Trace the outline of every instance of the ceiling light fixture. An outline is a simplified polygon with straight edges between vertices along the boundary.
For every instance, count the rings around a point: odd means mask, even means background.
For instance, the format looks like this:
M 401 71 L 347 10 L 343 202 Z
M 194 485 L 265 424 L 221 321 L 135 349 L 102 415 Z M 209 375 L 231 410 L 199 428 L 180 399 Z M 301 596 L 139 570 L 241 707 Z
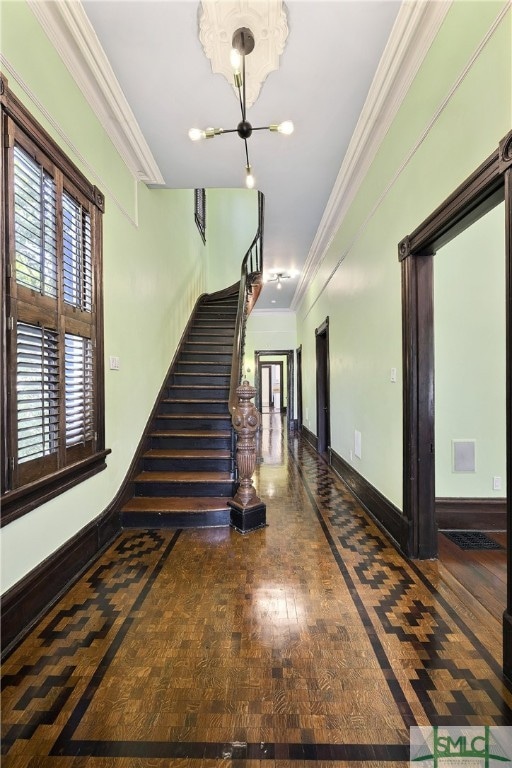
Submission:
M 282 273 L 276 273 L 273 277 L 268 279 L 267 282 L 277 282 L 277 287 L 276 285 L 277 290 L 281 290 L 282 288 L 282 280 L 291 278 L 291 275 L 289 275 Z
M 236 133 L 244 141 L 246 160 L 246 186 L 250 189 L 254 188 L 255 182 L 250 163 L 248 152 L 247 139 L 251 136 L 253 131 L 260 130 L 268 130 L 290 136 L 294 129 L 293 123 L 287 120 L 279 124 L 272 124 L 268 126 L 253 127 L 247 119 L 246 113 L 245 72 L 245 57 L 253 51 L 255 44 L 254 37 L 250 29 L 243 27 L 234 32 L 232 40 L 232 49 L 230 59 L 233 69 L 235 86 L 238 92 L 242 118 L 237 127 L 232 129 L 213 128 L 201 129 L 192 127 L 189 131 L 189 137 L 192 141 L 213 138 L 224 133 Z

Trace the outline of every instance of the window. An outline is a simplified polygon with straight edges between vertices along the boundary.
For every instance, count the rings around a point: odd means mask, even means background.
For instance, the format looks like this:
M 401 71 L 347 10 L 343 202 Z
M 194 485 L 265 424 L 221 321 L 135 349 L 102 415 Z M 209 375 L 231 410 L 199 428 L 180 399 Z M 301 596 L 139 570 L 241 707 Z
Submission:
M 206 192 L 204 188 L 196 188 L 194 191 L 195 217 L 196 224 L 200 233 L 203 243 L 206 243 Z
M 62 153 L 60 149 L 32 118 L 2 80 L 2 182 L 3 186 L 2 281 L 3 330 L 1 371 L 3 440 L 2 463 L 2 523 L 8 522 L 105 468 L 103 397 L 103 351 L 101 297 L 101 236 L 103 197 Z

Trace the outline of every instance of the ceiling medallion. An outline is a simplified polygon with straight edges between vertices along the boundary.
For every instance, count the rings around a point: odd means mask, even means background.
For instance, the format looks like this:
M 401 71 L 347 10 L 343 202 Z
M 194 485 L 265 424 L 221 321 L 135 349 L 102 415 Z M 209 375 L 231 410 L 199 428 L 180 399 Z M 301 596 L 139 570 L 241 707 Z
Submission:
M 229 83 L 233 85 L 233 71 L 230 65 L 230 57 L 233 35 L 238 28 L 246 27 L 251 30 L 257 43 L 247 64 L 246 81 L 246 107 L 252 106 L 258 98 L 262 85 L 269 73 L 279 68 L 279 58 L 283 51 L 288 34 L 287 16 L 282 0 L 259 0 L 251 2 L 250 0 L 202 0 L 199 21 L 199 38 L 207 58 L 211 61 L 212 71 L 224 75 Z M 237 88 L 233 86 L 235 94 L 238 100 Z

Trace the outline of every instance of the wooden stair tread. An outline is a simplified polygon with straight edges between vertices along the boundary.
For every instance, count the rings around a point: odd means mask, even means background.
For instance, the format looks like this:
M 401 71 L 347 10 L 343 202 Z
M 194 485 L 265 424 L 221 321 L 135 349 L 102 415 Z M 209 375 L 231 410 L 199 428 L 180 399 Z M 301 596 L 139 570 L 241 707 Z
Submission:
M 227 502 L 232 497 L 133 497 L 122 508 L 122 512 L 141 512 L 148 511 L 171 512 L 192 512 L 226 510 L 228 507 Z
M 229 450 L 215 449 L 150 449 L 144 453 L 144 458 L 170 458 L 168 459 L 176 458 L 191 459 L 195 458 L 214 459 L 226 459 L 231 458 L 231 453 Z
M 194 376 L 205 377 L 209 379 L 213 376 L 225 377 L 229 374 L 224 373 L 204 372 L 199 371 L 194 374 Z M 177 371 L 172 375 L 177 376 L 188 376 L 191 374 L 188 372 Z M 220 386 L 218 385 L 210 385 L 213 386 Z M 198 386 L 204 386 L 202 385 L 195 385 Z M 172 384 L 168 385 L 172 387 Z M 186 384 L 181 386 L 187 386 Z M 193 384 L 189 386 L 194 386 Z M 228 386 L 227 384 L 224 386 Z M 186 361 L 189 362 L 191 361 Z
M 185 413 L 159 414 L 155 417 L 159 419 L 175 419 L 210 420 L 224 420 L 229 417 L 228 411 L 224 414 L 220 413 L 200 413 L 192 412 L 190 413 Z
M 186 430 L 156 430 L 151 432 L 149 436 L 158 437 L 203 437 L 220 438 L 231 437 L 231 430 L 202 430 L 188 429 Z
M 143 471 L 134 478 L 134 482 L 166 482 L 170 483 L 189 482 L 199 482 L 203 483 L 220 482 L 232 482 L 232 478 L 230 472 L 206 471 L 151 471 Z
M 229 403 L 228 399 L 215 399 L 193 398 L 165 398 L 160 401 L 164 403 L 188 404 L 192 405 L 201 403 L 202 404 L 218 404 Z

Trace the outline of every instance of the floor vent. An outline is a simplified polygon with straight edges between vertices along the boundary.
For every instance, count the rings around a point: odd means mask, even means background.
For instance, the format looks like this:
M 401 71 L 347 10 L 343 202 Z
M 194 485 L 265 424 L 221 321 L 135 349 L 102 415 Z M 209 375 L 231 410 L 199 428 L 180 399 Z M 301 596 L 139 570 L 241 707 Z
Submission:
M 480 531 L 443 531 L 443 534 L 460 548 L 466 550 L 499 550 L 504 548 L 499 543 Z

